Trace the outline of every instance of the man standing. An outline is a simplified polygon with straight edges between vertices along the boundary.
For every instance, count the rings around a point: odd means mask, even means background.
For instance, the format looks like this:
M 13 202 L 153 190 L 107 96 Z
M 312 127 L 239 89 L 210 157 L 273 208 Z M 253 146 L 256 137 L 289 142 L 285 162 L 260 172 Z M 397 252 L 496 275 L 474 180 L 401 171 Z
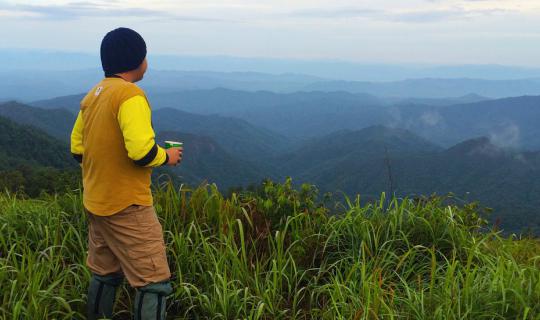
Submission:
M 177 165 L 182 159 L 182 148 L 163 149 L 156 144 L 151 119 L 151 110 L 144 91 L 133 83 L 142 79 L 147 68 L 145 40 L 136 32 L 127 28 L 119 28 L 108 32 L 101 42 L 101 62 L 106 77 L 90 90 L 81 102 L 81 107 L 71 135 L 71 153 L 82 164 L 83 188 L 83 204 L 88 217 L 89 231 L 87 264 L 92 273 L 88 292 L 87 319 L 111 318 L 116 291 L 125 276 L 131 286 L 137 289 L 134 307 L 135 319 L 165 319 L 165 299 L 173 291 L 169 281 L 170 275 L 161 225 L 155 213 L 150 186 L 152 168 L 163 165 Z

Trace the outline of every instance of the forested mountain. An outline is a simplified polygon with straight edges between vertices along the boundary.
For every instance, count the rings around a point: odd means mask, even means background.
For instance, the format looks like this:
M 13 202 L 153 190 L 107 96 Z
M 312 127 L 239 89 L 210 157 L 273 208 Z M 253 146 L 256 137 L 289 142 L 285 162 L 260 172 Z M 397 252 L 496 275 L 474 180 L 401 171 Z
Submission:
M 168 131 L 164 132 L 160 132 L 157 136 L 158 141 L 171 140 L 183 141 L 184 145 L 184 155 L 181 165 L 173 168 L 169 167 L 163 167 L 157 172 L 168 173 L 177 181 L 181 183 L 187 183 L 191 185 L 197 185 L 205 181 L 218 184 L 224 190 L 231 187 L 241 185 L 247 185 L 251 183 L 262 181 L 265 177 L 271 177 L 270 173 L 261 171 L 258 166 L 247 159 L 241 158 L 225 149 L 213 140 L 207 137 L 190 134 L 174 131 Z
M 18 124 L 6 118 L 0 116 L 0 189 L 5 189 L 15 192 L 20 192 L 32 196 L 37 196 L 41 191 L 52 192 L 63 191 L 70 188 L 76 188 L 79 184 L 80 169 L 72 158 L 66 144 L 50 136 L 46 133 L 34 127 Z
M 540 233 L 540 188 L 540 152 L 516 152 L 493 145 L 488 138 L 484 137 L 465 141 L 448 149 L 442 150 L 409 132 L 381 127 L 376 127 L 358 131 L 344 132 L 313 140 L 309 142 L 284 165 L 280 172 L 294 177 L 297 182 L 306 182 L 315 184 L 323 191 L 335 192 L 342 191 L 348 194 L 359 194 L 366 200 L 379 197 L 382 191 L 402 196 L 412 196 L 427 195 L 432 193 L 445 194 L 451 192 L 465 200 L 479 200 L 484 205 L 495 209 L 491 221 L 500 221 L 502 227 L 509 231 L 516 231 L 526 226 L 531 227 L 536 233 Z M 364 141 L 353 147 L 349 140 Z M 328 161 L 328 157 L 334 154 L 340 155 Z M 330 140 L 334 143 L 323 143 Z
M 267 129 L 255 127 L 244 120 L 214 115 L 200 115 L 173 109 L 166 109 L 153 110 L 152 121 L 156 132 L 167 131 L 179 131 L 212 138 L 227 150 L 230 154 L 234 154 L 240 158 L 267 157 L 290 147 L 291 140 L 281 135 L 274 133 Z M 63 140 L 68 141 L 75 119 L 75 113 L 78 109 L 73 108 L 73 100 L 79 100 L 80 96 L 69 96 L 35 104 L 49 106 L 45 108 L 30 107 L 19 103 L 12 102 L 0 106 L 0 114 L 20 123 L 34 125 Z M 57 105 L 64 109 L 52 108 Z M 74 111 L 69 113 L 66 109 Z
M 66 168 L 74 166 L 74 161 L 64 143 L 50 136 L 45 132 L 34 127 L 22 125 L 16 123 L 4 117 L 0 117 L 0 169 L 6 169 L 17 164 L 22 164 L 48 166 L 58 168 Z
M 540 106 L 540 96 L 524 96 L 519 97 L 491 100 L 474 103 L 449 106 L 438 108 L 432 108 L 405 107 L 400 109 L 400 125 L 441 144 L 448 146 L 472 137 L 483 136 L 489 136 L 495 144 L 506 147 L 521 148 L 536 150 L 540 149 Z
M 64 109 L 40 109 L 32 107 L 12 101 L 0 105 L 0 116 L 11 119 L 13 121 L 22 124 L 33 126 L 39 128 L 58 139 L 65 141 L 69 141 L 69 136 L 75 120 L 75 115 Z
M 384 100 L 371 95 L 363 94 L 354 94 L 342 91 L 330 92 L 315 91 L 309 92 L 279 93 L 268 91 L 258 91 L 254 92 L 234 90 L 223 88 L 218 88 L 206 90 L 177 90 L 169 92 L 158 92 L 151 88 L 146 91 L 153 109 L 172 108 L 199 114 L 207 114 L 236 115 L 256 110 L 274 107 L 278 105 L 293 104 L 302 105 L 307 102 L 320 100 L 327 101 L 336 99 L 344 101 L 355 102 L 359 104 L 381 105 L 385 104 Z M 70 110 L 78 110 L 80 102 L 85 94 L 63 96 L 31 102 L 32 106 L 44 108 L 62 108 Z M 398 99 L 394 101 L 402 101 Z
M 540 123 L 540 96 L 527 96 L 488 100 L 475 96 L 463 99 L 480 100 L 479 102 L 451 105 L 447 105 L 449 99 L 429 100 L 413 100 L 392 105 L 369 95 L 356 95 L 344 92 L 325 93 L 317 92 L 280 95 L 265 93 L 242 93 L 222 89 L 202 92 L 186 93 L 184 100 L 179 93 L 167 102 L 163 99 L 155 99 L 154 108 L 160 108 L 161 104 L 179 109 L 185 108 L 191 110 L 198 108 L 200 112 L 210 112 L 244 119 L 258 127 L 263 127 L 288 137 L 302 139 L 315 137 L 346 129 L 356 130 L 375 125 L 406 128 L 431 141 L 447 147 L 473 137 L 488 136 L 497 144 L 534 150 L 540 148 L 540 127 L 535 124 Z M 425 105 L 430 101 L 437 105 Z
M 199 115 L 168 108 L 156 110 L 151 114 L 156 132 L 169 131 L 178 131 L 187 132 L 198 135 L 211 137 L 230 153 L 241 159 L 251 160 L 254 158 L 262 158 L 270 156 L 288 148 L 291 140 L 263 128 L 258 128 L 243 120 L 234 118 L 211 115 Z
M 348 160 L 359 163 L 367 159 L 378 158 L 384 159 L 388 154 L 413 155 L 421 155 L 439 151 L 441 148 L 426 140 L 415 135 L 407 130 L 387 128 L 382 126 L 375 126 L 356 131 L 346 130 L 337 132 L 321 137 L 312 139 L 301 145 L 293 151 L 278 158 L 278 162 L 284 165 L 278 169 L 284 176 L 312 177 L 317 171 L 329 166 L 339 168 L 338 164 Z M 348 174 L 344 167 L 341 173 Z
M 540 96 L 527 96 L 490 100 L 474 95 L 453 99 L 410 99 L 390 101 L 363 94 L 353 94 L 345 92 L 302 92 L 290 94 L 279 94 L 268 92 L 246 92 L 220 89 L 157 94 L 150 99 L 153 109 L 170 108 L 194 113 L 239 118 L 247 121 L 260 129 L 264 128 L 290 139 L 305 139 L 324 135 L 341 130 L 357 130 L 375 125 L 406 128 L 431 141 L 447 147 L 473 137 L 488 136 L 497 144 L 534 150 L 540 148 L 540 127 L 535 124 L 540 122 Z M 69 96 L 34 103 L 34 105 L 49 108 L 62 107 L 77 111 L 80 96 Z M 448 105 L 452 101 L 476 101 L 480 101 Z M 212 136 L 216 141 L 220 141 L 219 136 Z
M 224 188 L 256 182 L 270 176 L 270 173 L 261 171 L 259 167 L 250 162 L 252 157 L 246 156 L 251 154 L 262 156 L 273 150 L 282 147 L 286 143 L 285 139 L 277 138 L 275 145 L 272 143 L 274 136 L 263 130 L 258 131 L 242 121 L 232 119 L 228 126 L 220 124 L 219 120 L 211 122 L 207 119 L 220 119 L 221 117 L 198 116 L 172 110 L 171 117 L 164 116 L 164 126 L 170 126 L 169 132 L 165 130 L 158 131 L 157 141 L 172 140 L 179 140 L 184 142 L 186 152 L 182 166 L 172 169 L 164 167 L 156 172 L 156 176 L 165 170 L 173 175 L 180 183 L 198 184 L 205 180 L 217 183 Z M 0 105 L 0 111 L 21 124 L 18 124 L 6 118 L 0 117 L 0 171 L 2 170 L 3 178 L 0 182 L 0 187 L 7 187 L 16 190 L 18 184 L 25 185 L 32 181 L 36 186 L 49 181 L 51 185 L 55 183 L 62 185 L 56 178 L 48 175 L 66 178 L 54 169 L 72 169 L 77 174 L 80 170 L 70 153 L 68 140 L 74 119 L 74 115 L 62 109 L 48 110 L 30 107 L 15 103 Z M 186 127 L 196 130 L 197 126 L 208 127 L 210 133 L 215 125 L 217 130 L 230 128 L 232 133 L 238 133 L 237 139 L 230 135 L 230 139 L 223 141 L 225 148 L 209 137 L 187 133 L 171 131 L 178 118 L 187 123 Z M 64 141 L 57 140 L 38 128 L 37 126 L 59 135 Z M 43 183 L 36 182 L 37 177 L 42 177 Z M 25 124 L 32 124 L 36 126 L 30 126 Z M 220 136 L 219 131 L 215 135 Z M 162 114 L 157 112 L 158 117 Z
M 270 99 L 257 101 L 259 107 L 243 106 L 251 112 L 243 111 L 241 103 L 230 108 L 260 122 L 256 125 L 229 116 L 211 115 L 199 115 L 175 109 L 154 107 L 153 120 L 160 141 L 167 139 L 185 141 L 185 162 L 177 169 L 162 168 L 155 173 L 170 172 L 177 182 L 197 184 L 205 180 L 217 183 L 222 188 L 253 183 L 269 177 L 282 179 L 286 176 L 293 176 L 295 181 L 313 183 L 325 191 L 341 190 L 349 194 L 360 193 L 364 199 L 376 198 L 382 191 L 395 192 L 399 196 L 455 192 L 458 196 L 472 200 L 481 200 L 484 205 L 495 208 L 494 219 L 500 218 L 503 228 L 515 231 L 526 225 L 536 226 L 539 172 L 538 153 L 519 151 L 523 148 L 538 150 L 540 133 L 535 125 L 540 119 L 540 97 L 522 97 L 483 101 L 469 104 L 429 106 L 411 103 L 397 106 L 388 106 L 371 99 L 372 105 L 358 105 L 369 96 L 358 96 L 348 93 L 301 93 L 289 96 L 292 101 L 304 101 L 300 104 L 272 106 L 277 99 L 275 94 L 260 93 Z M 56 135 L 64 129 L 67 138 L 75 115 L 64 110 L 33 108 L 14 103 L 9 103 L 0 107 L 3 113 L 20 122 L 34 124 Z M 213 97 L 203 97 L 202 92 L 194 92 L 188 100 L 195 107 L 197 99 L 201 98 L 207 108 L 218 108 L 220 99 Z M 236 91 L 215 90 L 225 106 L 236 101 L 249 101 L 249 97 L 235 99 Z M 269 126 L 288 135 L 277 134 L 265 128 Z M 392 124 L 388 128 L 379 124 Z M 470 138 L 488 136 L 481 139 Z
M 86 94 L 87 93 L 82 93 L 78 94 L 56 97 L 49 99 L 32 102 L 28 105 L 45 109 L 57 109 L 59 108 L 67 110 L 73 113 L 77 113 L 80 109 L 80 103 Z

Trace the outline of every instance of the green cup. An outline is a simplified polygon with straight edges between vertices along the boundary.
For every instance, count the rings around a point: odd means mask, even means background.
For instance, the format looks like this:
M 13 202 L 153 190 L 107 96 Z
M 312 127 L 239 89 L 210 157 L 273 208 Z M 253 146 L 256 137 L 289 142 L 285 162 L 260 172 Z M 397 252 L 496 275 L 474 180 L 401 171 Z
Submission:
M 174 148 L 183 148 L 183 144 L 182 142 L 172 141 L 165 141 L 165 149 Z

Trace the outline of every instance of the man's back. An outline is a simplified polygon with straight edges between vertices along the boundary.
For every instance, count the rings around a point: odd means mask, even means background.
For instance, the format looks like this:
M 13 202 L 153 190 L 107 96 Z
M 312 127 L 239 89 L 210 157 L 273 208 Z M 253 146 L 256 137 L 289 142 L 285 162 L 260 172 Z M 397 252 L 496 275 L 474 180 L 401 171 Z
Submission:
M 83 167 L 84 205 L 91 212 L 98 215 L 111 215 L 133 204 L 152 206 L 152 197 L 150 187 L 151 168 L 138 166 L 128 157 L 123 135 L 119 122 L 119 110 L 122 105 L 134 97 L 144 97 L 144 92 L 134 84 L 119 78 L 105 78 L 100 83 L 90 90 L 81 103 L 81 111 L 84 124 L 83 135 L 83 144 L 84 150 Z

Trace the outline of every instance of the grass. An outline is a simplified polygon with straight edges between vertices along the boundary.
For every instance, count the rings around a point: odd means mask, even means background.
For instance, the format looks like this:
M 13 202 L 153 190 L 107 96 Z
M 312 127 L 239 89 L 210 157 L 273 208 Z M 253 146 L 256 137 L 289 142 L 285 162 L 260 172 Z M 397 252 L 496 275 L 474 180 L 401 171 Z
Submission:
M 173 319 L 540 319 L 540 242 L 535 239 L 503 238 L 498 233 L 482 229 L 484 221 L 475 205 L 454 205 L 437 196 L 421 199 L 395 199 L 364 203 L 357 197 L 336 203 L 319 197 L 315 188 L 305 185 L 296 191 L 288 180 L 283 184 L 267 182 L 258 191 L 234 193 L 226 199 L 213 185 L 176 189 L 168 183 L 154 191 L 155 205 L 164 227 L 175 290 L 169 301 L 169 318 Z M 84 264 L 86 251 L 86 220 L 82 211 L 80 191 L 65 194 L 44 195 L 37 199 L 28 199 L 9 193 L 0 194 L 0 319 L 82 319 L 87 283 L 90 275 Z M 118 319 L 129 319 L 133 291 L 126 285 L 120 293 L 116 307 Z

